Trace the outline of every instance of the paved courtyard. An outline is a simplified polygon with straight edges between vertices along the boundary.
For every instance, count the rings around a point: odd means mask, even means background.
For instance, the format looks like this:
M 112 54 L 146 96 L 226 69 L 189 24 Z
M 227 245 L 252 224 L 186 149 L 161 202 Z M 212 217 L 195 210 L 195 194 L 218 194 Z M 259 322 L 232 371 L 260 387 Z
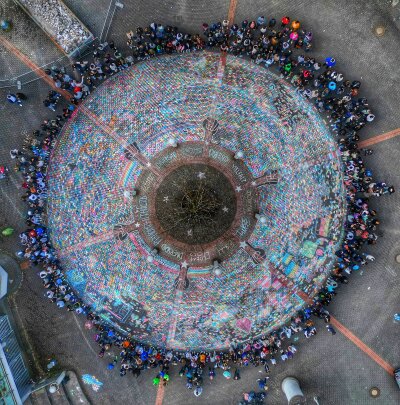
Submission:
M 126 32 L 138 26 L 157 21 L 182 27 L 191 32 L 199 32 L 204 21 L 210 22 L 225 19 L 233 2 L 235 6 L 235 21 L 255 18 L 260 15 L 280 17 L 286 14 L 299 20 L 313 31 L 315 38 L 313 54 L 321 59 L 332 55 L 337 59 L 339 68 L 351 80 L 361 78 L 363 95 L 367 97 L 376 116 L 375 123 L 362 130 L 362 140 L 371 140 L 374 155 L 365 158 L 376 179 L 393 184 L 397 192 L 393 195 L 370 200 L 372 207 L 378 209 L 380 224 L 378 245 L 369 247 L 368 252 L 376 257 L 376 261 L 352 276 L 349 284 L 340 288 L 338 295 L 328 309 L 337 319 L 383 359 L 394 367 L 400 366 L 400 352 L 398 341 L 400 324 L 393 321 L 394 314 L 400 311 L 398 288 L 400 265 L 395 263 L 395 256 L 400 253 L 399 235 L 400 223 L 397 213 L 400 204 L 399 189 L 398 155 L 400 151 L 399 137 L 394 136 L 380 142 L 373 141 L 376 136 L 395 130 L 400 133 L 399 95 L 396 90 L 398 75 L 400 6 L 392 6 L 392 1 L 347 1 L 327 2 L 322 0 L 306 2 L 270 1 L 221 1 L 196 3 L 192 1 L 165 1 L 152 3 L 147 1 L 125 1 L 123 9 L 115 8 L 113 0 L 107 17 L 110 2 L 89 0 L 83 2 L 68 0 L 67 4 L 98 38 L 104 33 L 126 52 Z M 20 326 L 35 368 L 44 367 L 49 356 L 55 356 L 61 367 L 74 370 L 78 375 L 91 374 L 104 384 L 97 392 L 82 384 L 92 404 L 130 403 L 151 404 L 156 402 L 157 389 L 151 385 L 152 372 L 143 372 L 138 379 L 131 376 L 121 378 L 116 371 L 107 370 L 108 359 L 99 359 L 92 332 L 85 330 L 82 319 L 59 309 L 47 301 L 36 269 L 22 267 L 22 283 L 9 302 Z M 295 343 L 299 350 L 293 360 L 279 364 L 272 370 L 267 404 L 285 404 L 280 388 L 281 379 L 290 374 L 298 377 L 310 404 L 316 394 L 320 399 L 320 404 L 398 404 L 400 393 L 391 376 L 342 333 L 330 336 L 321 323 L 316 336 L 306 340 L 302 335 Z M 49 89 L 45 81 L 35 80 L 21 89 L 29 97 L 22 109 L 8 104 L 5 99 L 8 88 L 1 89 L 0 114 L 1 144 L 0 163 L 13 167 L 8 150 L 21 146 L 26 135 L 38 127 L 50 112 L 41 104 Z M 256 389 L 261 368 L 243 368 L 241 381 L 226 380 L 220 375 L 211 383 L 206 381 L 203 395 L 197 400 L 174 369 L 170 381 L 164 392 L 163 404 L 236 404 L 243 392 Z M 50 62 L 60 56 L 34 24 L 4 0 L 1 7 L 25 25 L 23 38 L 13 34 L 9 39 L 24 53 L 31 47 L 31 58 L 39 65 Z M 12 226 L 18 231 L 24 230 L 25 205 L 19 197 L 22 192 L 20 175 L 12 172 L 9 181 L 0 184 L 1 197 L 0 222 Z M 4 80 L 27 71 L 8 51 L 3 51 L 0 56 L 4 62 L 1 73 Z M 1 250 L 13 254 L 18 248 L 18 236 L 1 240 Z M 372 32 L 377 23 L 386 26 L 385 36 L 379 38 Z M 375 386 L 381 389 L 380 398 L 369 397 L 369 389 Z

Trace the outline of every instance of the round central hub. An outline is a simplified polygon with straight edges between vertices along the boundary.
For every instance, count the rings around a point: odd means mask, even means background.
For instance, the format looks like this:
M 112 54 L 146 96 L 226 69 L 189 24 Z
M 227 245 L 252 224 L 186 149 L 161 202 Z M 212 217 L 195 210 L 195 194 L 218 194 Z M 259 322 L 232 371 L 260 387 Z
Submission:
M 140 175 L 137 181 L 138 194 L 132 201 L 137 220 L 134 224 L 123 229 L 136 229 L 131 234 L 146 251 L 157 248 L 159 258 L 180 265 L 184 263 L 191 269 L 195 268 L 200 269 L 208 268 L 216 260 L 223 261 L 235 254 L 240 248 L 241 243 L 250 237 L 256 222 L 254 213 L 258 211 L 258 194 L 250 172 L 243 161 L 234 159 L 232 152 L 220 146 L 191 141 L 182 143 L 177 147 L 168 147 L 158 153 L 152 160 L 150 165 Z M 120 239 L 121 229 L 116 228 Z
M 214 167 L 203 164 L 184 164 L 174 170 L 166 176 L 156 191 L 155 205 L 157 218 L 164 231 L 173 238 L 183 243 L 197 245 L 209 243 L 217 239 L 230 228 L 235 217 L 236 211 L 236 196 L 232 185 L 226 176 Z

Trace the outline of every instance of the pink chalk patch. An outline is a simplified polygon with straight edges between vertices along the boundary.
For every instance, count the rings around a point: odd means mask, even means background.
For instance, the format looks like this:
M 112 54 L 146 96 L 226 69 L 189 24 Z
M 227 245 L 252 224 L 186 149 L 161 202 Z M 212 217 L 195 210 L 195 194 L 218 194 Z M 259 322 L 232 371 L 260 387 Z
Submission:
M 247 318 L 244 318 L 237 320 L 236 324 L 238 328 L 239 328 L 247 332 L 248 332 L 251 330 L 252 322 Z

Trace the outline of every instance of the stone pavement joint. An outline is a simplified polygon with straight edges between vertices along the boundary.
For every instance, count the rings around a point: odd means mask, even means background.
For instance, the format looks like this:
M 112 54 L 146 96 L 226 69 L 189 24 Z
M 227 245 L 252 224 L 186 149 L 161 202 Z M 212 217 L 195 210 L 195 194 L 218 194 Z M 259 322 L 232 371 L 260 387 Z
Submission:
M 228 12 L 228 18 L 227 18 L 231 26 L 233 24 L 236 11 L 238 0 L 231 0 Z
M 217 79 L 220 86 L 225 72 L 227 54 L 226 52 L 221 52 L 217 75 Z M 156 400 L 154 405 L 162 405 L 165 393 L 165 389 L 164 385 L 160 383 L 158 387 Z M 237 0 L 231 0 L 228 12 L 228 16 L 227 18 L 231 25 L 233 21 L 236 10 L 237 4 Z M 175 330 L 176 324 L 175 323 L 175 328 L 173 325 L 171 329 Z
M 395 374 L 394 373 L 394 367 L 393 367 L 383 359 L 368 346 L 363 342 L 348 329 L 335 318 L 331 314 L 330 323 L 334 325 L 339 332 L 353 343 L 373 360 L 381 367 L 391 375 Z M 304 301 L 310 305 L 312 305 L 313 301 L 311 297 L 305 293 L 301 291 L 297 291 L 297 293 Z
M 330 321 L 345 337 L 346 337 L 373 360 L 381 367 L 391 375 L 395 374 L 394 373 L 394 368 L 388 363 L 384 360 L 376 353 L 356 336 L 336 319 L 332 315 Z
M 160 382 L 158 386 L 157 395 L 155 403 L 155 405 L 162 405 L 165 393 L 165 387 L 161 379 Z
M 353 343 L 373 360 L 381 367 L 391 375 L 395 374 L 394 373 L 394 368 L 388 363 L 384 360 L 368 346 L 363 342 L 348 329 L 335 318 L 331 314 L 330 323 L 334 325 L 339 332 Z M 296 293 L 306 302 L 310 305 L 314 304 L 312 298 L 303 292 L 300 291 Z
M 71 94 L 67 91 L 63 89 L 56 87 L 54 82 L 51 77 L 50 77 L 37 65 L 28 57 L 14 46 L 12 43 L 3 37 L 0 36 L 0 44 L 9 51 L 13 53 L 18 59 L 33 71 L 47 83 L 51 87 L 57 92 L 59 93 L 68 100 L 71 98 Z
M 94 236 L 76 244 L 60 249 L 58 253 L 60 257 L 61 256 L 65 255 L 66 253 L 70 253 L 85 248 L 94 244 L 106 241 L 114 237 L 114 233 L 111 231 L 107 231 L 95 236 Z
M 379 143 L 398 136 L 400 135 L 400 127 L 396 129 L 380 135 L 375 136 L 366 140 L 362 141 L 358 143 L 358 147 L 361 148 Z
M 107 134 L 119 144 L 131 153 L 132 157 L 136 159 L 139 163 L 154 173 L 157 177 L 161 174 L 159 172 L 155 167 L 151 166 L 150 162 L 142 153 L 137 150 L 124 139 L 119 136 L 114 129 L 116 120 L 114 116 L 112 117 L 110 122 L 112 126 L 110 128 L 110 125 L 99 121 L 98 117 L 88 108 L 82 105 L 79 109 L 81 113 L 85 114 L 97 127 L 102 130 Z
M 227 54 L 226 52 L 221 52 L 218 69 L 217 76 L 218 83 L 221 85 L 222 81 L 225 71 L 226 64 Z M 228 12 L 228 16 L 227 18 L 230 24 L 233 24 L 233 21 L 236 10 L 238 0 L 231 0 Z M 160 383 L 158 387 L 156 400 L 154 405 L 162 405 L 165 393 L 165 389 L 164 385 Z M 172 329 L 175 330 L 176 324 L 174 328 L 172 325 Z
M 24 261 L 20 263 L 20 266 L 21 270 L 26 270 L 30 268 L 30 262 L 28 261 Z

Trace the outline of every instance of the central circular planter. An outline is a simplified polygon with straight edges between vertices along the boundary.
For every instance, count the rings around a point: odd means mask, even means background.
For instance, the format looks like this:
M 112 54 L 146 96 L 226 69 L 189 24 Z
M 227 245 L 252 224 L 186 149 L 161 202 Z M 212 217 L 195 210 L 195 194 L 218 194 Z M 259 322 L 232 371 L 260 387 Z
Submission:
M 203 164 L 184 164 L 174 170 L 165 178 L 156 191 L 155 198 L 155 205 L 156 217 L 162 227 L 169 236 L 180 242 L 192 245 L 200 245 L 209 243 L 219 238 L 230 228 L 234 220 L 236 212 L 236 198 L 233 185 L 222 172 L 209 165 Z
M 203 142 L 184 142 L 176 148 L 168 147 L 153 158 L 149 167 L 141 173 L 136 184 L 138 192 L 133 201 L 134 209 L 139 213 L 138 220 L 141 226 L 138 226 L 137 233 L 150 250 L 156 248 L 160 257 L 180 265 L 184 263 L 190 267 L 202 268 L 212 265 L 215 260 L 221 262 L 232 256 L 240 248 L 240 243 L 250 236 L 257 221 L 255 215 L 258 210 L 258 194 L 254 179 L 243 161 L 235 159 L 232 151 L 216 145 L 208 145 Z M 161 171 L 155 174 L 153 169 Z

